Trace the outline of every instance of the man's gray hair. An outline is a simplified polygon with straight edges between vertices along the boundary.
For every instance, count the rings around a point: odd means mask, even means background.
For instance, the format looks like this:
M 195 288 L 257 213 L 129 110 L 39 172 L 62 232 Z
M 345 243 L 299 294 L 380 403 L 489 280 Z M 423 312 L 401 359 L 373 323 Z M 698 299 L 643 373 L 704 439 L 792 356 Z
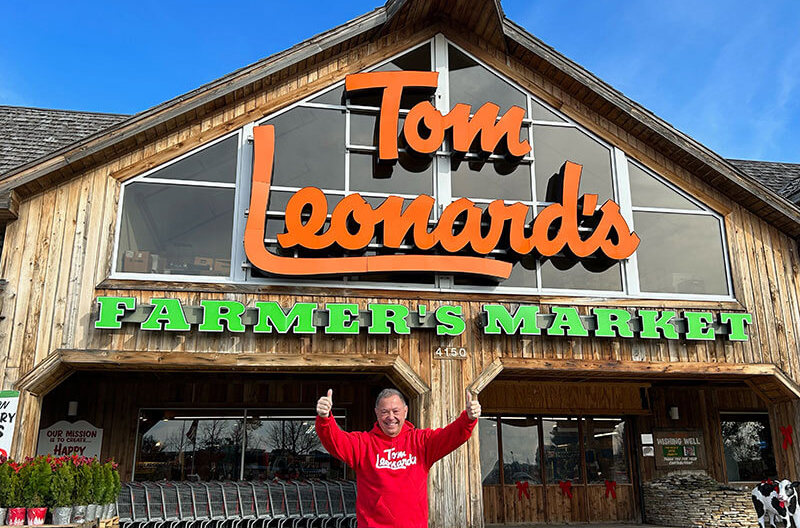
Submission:
M 404 405 L 407 405 L 406 401 L 402 393 L 395 389 L 390 388 L 386 388 L 381 391 L 376 398 L 375 407 L 377 410 L 379 403 L 382 399 L 394 396 L 398 396 L 401 400 Z

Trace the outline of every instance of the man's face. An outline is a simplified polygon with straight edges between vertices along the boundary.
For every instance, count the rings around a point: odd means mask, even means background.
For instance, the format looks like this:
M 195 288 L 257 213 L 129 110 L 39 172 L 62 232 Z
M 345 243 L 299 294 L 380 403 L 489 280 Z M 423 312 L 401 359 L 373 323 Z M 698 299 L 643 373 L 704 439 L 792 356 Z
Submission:
M 393 395 L 380 400 L 375 410 L 378 424 L 384 434 L 390 437 L 395 437 L 400 433 L 407 416 L 408 408 L 397 395 Z

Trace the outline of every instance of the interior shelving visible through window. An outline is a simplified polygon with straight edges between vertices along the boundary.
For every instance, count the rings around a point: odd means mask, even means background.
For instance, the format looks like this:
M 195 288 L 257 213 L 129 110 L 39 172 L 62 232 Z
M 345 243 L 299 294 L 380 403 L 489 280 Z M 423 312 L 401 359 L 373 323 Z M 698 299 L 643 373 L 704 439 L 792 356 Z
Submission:
M 437 92 L 411 91 L 403 95 L 398 123 L 399 161 L 392 166 L 376 162 L 378 114 L 381 100 L 379 92 L 345 92 L 342 81 L 242 128 L 241 134 L 230 135 L 124 184 L 115 259 L 115 275 L 122 277 L 159 276 L 169 280 L 190 280 L 198 274 L 230 281 L 301 285 L 428 289 L 507 293 L 724 300 L 733 298 L 723 216 L 603 140 L 461 48 L 439 35 L 367 70 L 419 70 L 440 72 Z M 609 199 L 618 203 L 623 216 L 642 241 L 633 257 L 615 262 L 594 255 L 579 259 L 565 252 L 546 258 L 497 249 L 486 257 L 513 262 L 512 275 L 504 281 L 439 273 L 416 273 L 311 277 L 306 279 L 273 277 L 249 265 L 242 245 L 252 170 L 252 145 L 247 139 L 254 125 L 274 124 L 276 135 L 276 157 L 267 211 L 265 244 L 268 250 L 286 256 L 308 256 L 307 252 L 278 247 L 277 235 L 285 231 L 284 208 L 293 193 L 306 186 L 320 187 L 328 201 L 328 216 L 343 197 L 358 191 L 374 208 L 390 195 L 403 196 L 406 205 L 422 193 L 434 197 L 437 204 L 428 222 L 434 226 L 443 208 L 463 196 L 485 209 L 491 201 L 520 202 L 530 208 L 528 220 L 560 199 L 561 167 L 568 160 L 582 165 L 580 192 L 598 194 L 598 209 Z M 422 157 L 405 149 L 401 129 L 410 108 L 425 99 L 444 114 L 457 103 L 471 104 L 473 113 L 482 103 L 493 102 L 504 112 L 513 105 L 526 111 L 520 138 L 529 140 L 533 151 L 516 161 L 497 153 L 486 156 L 453 153 L 448 139 L 432 156 Z M 366 250 L 366 255 L 385 254 L 377 236 Z M 591 219 L 586 217 L 578 228 L 585 236 L 592 231 Z M 350 255 L 341 249 L 328 248 L 329 256 Z M 414 253 L 414 247 L 402 246 L 392 253 Z

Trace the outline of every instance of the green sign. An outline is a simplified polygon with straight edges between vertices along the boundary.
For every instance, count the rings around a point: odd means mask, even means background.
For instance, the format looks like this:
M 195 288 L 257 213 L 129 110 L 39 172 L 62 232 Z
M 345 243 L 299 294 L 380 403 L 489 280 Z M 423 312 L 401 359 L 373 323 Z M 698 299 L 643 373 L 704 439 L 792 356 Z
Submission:
M 363 307 L 355 303 L 296 303 L 285 307 L 274 301 L 255 302 L 251 308 L 237 301 L 223 300 L 201 300 L 199 306 L 185 306 L 177 299 L 153 298 L 147 305 L 138 305 L 133 297 L 97 297 L 98 312 L 94 327 L 98 329 L 119 329 L 124 324 L 136 324 L 143 330 L 159 331 L 240 332 L 310 334 L 322 329 L 328 335 L 348 335 L 363 332 L 379 335 L 406 335 L 416 328 L 430 328 L 441 336 L 457 336 L 465 331 L 467 322 L 461 305 L 443 305 L 431 311 L 425 304 L 414 307 L 394 303 L 370 303 Z M 736 312 L 723 312 L 716 315 L 706 311 L 688 311 L 610 308 L 592 308 L 589 314 L 582 314 L 573 306 L 549 306 L 549 313 L 542 313 L 542 307 L 537 305 L 519 305 L 514 309 L 498 304 L 485 304 L 477 321 L 487 335 L 513 335 L 663 339 L 712 340 L 723 335 L 730 341 L 748 341 L 747 325 L 752 324 L 752 314 Z

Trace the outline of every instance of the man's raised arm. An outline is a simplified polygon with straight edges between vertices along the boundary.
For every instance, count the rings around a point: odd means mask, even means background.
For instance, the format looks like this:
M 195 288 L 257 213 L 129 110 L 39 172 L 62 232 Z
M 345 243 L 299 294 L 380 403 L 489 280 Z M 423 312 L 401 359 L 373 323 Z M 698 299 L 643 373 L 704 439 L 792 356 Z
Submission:
M 481 414 L 481 408 L 477 398 L 472 395 L 471 391 L 466 389 L 466 409 L 451 423 L 445 427 L 433 430 L 427 439 L 425 460 L 428 468 L 436 462 L 457 448 L 468 440 Z
M 348 433 L 341 430 L 332 415 L 332 389 L 329 389 L 326 396 L 321 397 L 317 403 L 316 409 L 317 415 L 315 423 L 315 430 L 322 444 L 330 454 L 346 463 L 346 464 L 355 470 L 358 458 L 357 454 L 358 448 L 358 435 L 354 433 Z

